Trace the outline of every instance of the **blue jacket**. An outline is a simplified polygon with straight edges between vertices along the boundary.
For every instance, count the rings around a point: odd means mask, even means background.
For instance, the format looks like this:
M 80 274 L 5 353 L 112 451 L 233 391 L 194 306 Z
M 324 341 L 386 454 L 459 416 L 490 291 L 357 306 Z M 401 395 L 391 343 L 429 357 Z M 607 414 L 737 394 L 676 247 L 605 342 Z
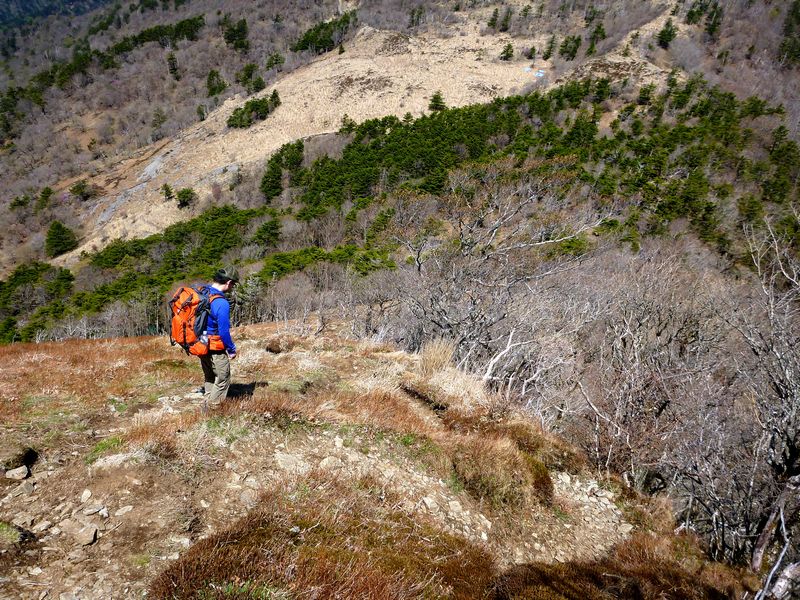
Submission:
M 219 335 L 228 353 L 236 353 L 236 347 L 230 335 L 230 305 L 227 299 L 223 296 L 222 298 L 217 298 L 211 302 L 210 312 L 207 329 L 209 335 Z M 209 287 L 208 290 L 209 295 L 214 294 L 221 294 L 218 290 Z

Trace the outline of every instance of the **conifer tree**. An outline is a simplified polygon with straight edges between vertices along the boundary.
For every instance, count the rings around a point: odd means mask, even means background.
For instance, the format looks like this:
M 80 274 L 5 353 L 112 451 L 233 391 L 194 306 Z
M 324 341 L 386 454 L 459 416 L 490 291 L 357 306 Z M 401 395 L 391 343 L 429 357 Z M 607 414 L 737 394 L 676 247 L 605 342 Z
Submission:
M 548 60 L 551 58 L 556 46 L 556 36 L 552 35 L 542 55 L 543 60 Z
M 498 8 L 495 8 L 488 23 L 488 27 L 493 28 L 491 29 L 496 29 L 498 22 L 499 16 L 499 12 Z
M 509 30 L 510 26 L 511 17 L 513 12 L 512 8 L 508 7 L 505 12 L 499 26 L 499 31 L 503 32 L 507 32 Z
M 510 43 L 506 44 L 506 45 L 501 53 L 499 58 L 504 61 L 510 61 L 513 57 L 514 52 L 513 45 Z
M 658 45 L 667 50 L 672 40 L 674 40 L 677 34 L 677 31 L 671 19 L 668 19 L 665 25 L 659 32 L 657 37 Z
M 178 67 L 177 59 L 174 52 L 169 52 L 167 56 L 168 68 L 170 75 L 178 82 L 181 78 Z
M 429 110 L 436 112 L 437 111 L 441 111 L 446 109 L 447 107 L 443 99 L 442 93 L 437 90 L 432 96 L 428 106 Z
M 46 236 L 45 247 L 45 251 L 48 257 L 52 258 L 58 256 L 76 248 L 78 244 L 77 239 L 73 231 L 58 221 L 54 221 L 49 228 Z
M 227 84 L 218 71 L 212 69 L 207 76 L 207 94 L 209 98 L 220 94 L 227 88 Z

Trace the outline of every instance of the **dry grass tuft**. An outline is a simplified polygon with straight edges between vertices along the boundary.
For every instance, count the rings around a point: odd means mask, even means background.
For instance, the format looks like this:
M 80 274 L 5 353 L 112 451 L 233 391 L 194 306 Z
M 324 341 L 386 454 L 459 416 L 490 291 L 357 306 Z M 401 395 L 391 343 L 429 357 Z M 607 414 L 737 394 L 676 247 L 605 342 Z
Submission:
M 152 583 L 148 596 L 156 599 L 192 598 L 259 597 L 255 595 L 229 596 L 216 594 L 232 586 L 279 590 L 290 597 L 338 598 L 404 600 L 414 598 L 483 598 L 497 572 L 486 549 L 464 539 L 441 532 L 391 507 L 391 502 L 380 502 L 368 481 L 353 487 L 317 472 L 297 488 L 270 492 L 259 506 L 229 529 L 198 542 L 177 561 L 168 566 Z
M 550 504 L 553 497 L 553 485 L 546 468 L 533 457 L 519 450 L 513 441 L 506 437 L 493 437 L 485 435 L 470 435 L 458 437 L 451 452 L 454 470 L 457 476 L 463 483 L 466 490 L 478 500 L 487 501 L 495 508 L 514 508 L 523 506 L 534 499 Z
M 419 412 L 415 411 L 413 406 L 408 399 L 391 390 L 375 389 L 364 393 L 358 394 L 346 392 L 340 392 L 330 398 L 335 404 L 337 412 L 345 417 L 347 422 L 369 426 L 397 433 L 403 433 L 411 431 L 421 435 L 431 434 L 437 431 Z
M 656 537 L 646 534 L 637 534 L 620 546 L 606 558 L 595 562 L 555 564 L 551 565 L 540 563 L 515 566 L 498 579 L 490 599 L 495 600 L 521 600 L 526 599 L 561 600 L 611 600 L 619 598 L 634 600 L 730 600 L 742 597 L 744 587 L 742 574 L 732 569 L 721 566 L 708 570 L 699 558 L 700 550 L 692 541 L 679 537 Z
M 199 411 L 168 415 L 164 416 L 152 415 L 136 416 L 134 423 L 125 436 L 126 441 L 133 446 L 145 450 L 147 454 L 158 460 L 171 461 L 181 456 L 177 435 L 188 430 L 203 418 Z
M 274 354 L 278 354 L 291 351 L 295 348 L 307 348 L 309 341 L 303 337 L 283 334 L 284 335 L 275 335 L 268 338 L 263 348 L 268 352 Z
M 424 343 L 419 353 L 420 359 L 418 369 L 419 374 L 424 378 L 429 378 L 451 366 L 455 350 L 454 344 L 451 341 L 439 338 L 434 340 Z
M 509 437 L 515 441 L 519 449 L 541 461 L 550 470 L 579 474 L 585 471 L 588 466 L 586 459 L 579 451 L 562 439 L 555 435 L 545 431 L 533 421 L 513 417 L 511 420 L 499 423 L 493 426 L 493 430 L 498 433 Z

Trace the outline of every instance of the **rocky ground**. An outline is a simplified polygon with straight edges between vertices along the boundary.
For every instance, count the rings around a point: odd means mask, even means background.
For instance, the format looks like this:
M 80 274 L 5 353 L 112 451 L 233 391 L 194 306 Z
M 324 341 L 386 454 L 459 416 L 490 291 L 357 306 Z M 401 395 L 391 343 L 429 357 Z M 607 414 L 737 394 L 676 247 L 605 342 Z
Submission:
M 485 545 L 502 565 L 535 561 L 549 562 L 596 558 L 632 532 L 612 493 L 585 473 L 552 472 L 554 499 L 550 504 L 532 504 L 511 518 L 503 509 L 480 499 L 433 468 L 438 450 L 429 440 L 445 433 L 439 417 L 428 404 L 400 391 L 400 383 L 418 368 L 419 358 L 373 345 L 298 337 L 284 350 L 255 333 L 243 343 L 230 400 L 203 413 L 199 394 L 186 391 L 198 382 L 192 361 L 175 360 L 171 367 L 182 377 L 153 384 L 168 392 L 132 409 L 122 406 L 132 398 L 112 398 L 94 418 L 99 427 L 88 432 L 88 442 L 54 444 L 35 459 L 17 456 L 17 462 L 29 463 L 5 470 L 0 522 L 22 536 L 15 544 L 0 544 L 0 597 L 29 599 L 124 598 L 143 596 L 152 578 L 199 540 L 224 529 L 256 505 L 263 491 L 291 482 L 300 486 L 309 474 L 324 471 L 355 485 L 368 478 L 396 499 L 396 508 L 439 529 Z M 443 389 L 463 387 L 470 379 L 450 368 L 430 379 Z M 11 423 L 4 450 L 7 460 L 24 440 L 24 427 Z M 467 403 L 486 394 L 479 388 L 460 394 Z M 152 340 L 155 358 L 163 340 Z M 374 399 L 387 398 L 381 407 Z

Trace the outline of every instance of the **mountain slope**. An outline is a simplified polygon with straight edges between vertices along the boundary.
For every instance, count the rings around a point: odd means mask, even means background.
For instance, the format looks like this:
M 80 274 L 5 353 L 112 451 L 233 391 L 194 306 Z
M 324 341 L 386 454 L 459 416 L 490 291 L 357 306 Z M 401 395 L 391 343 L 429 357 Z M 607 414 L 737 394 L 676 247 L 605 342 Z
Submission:
M 314 338 L 295 334 L 305 328 L 295 323 L 278 335 L 274 326 L 252 326 L 235 332 L 242 344 L 229 401 L 207 413 L 200 412 L 198 394 L 186 393 L 201 378 L 197 361 L 169 348 L 163 338 L 43 345 L 35 353 L 20 345 L 4 349 L 6 383 L 15 382 L 14 395 L 3 400 L 6 429 L 0 449 L 6 458 L 15 447 L 36 446 L 40 457 L 29 465 L 32 476 L 18 484 L 7 479 L 0 505 L 0 524 L 14 523 L 27 536 L 15 545 L 0 541 L 0 563 L 5 568 L 0 590 L 9 597 L 38 598 L 41 590 L 84 598 L 137 597 L 149 587 L 151 598 L 187 597 L 233 586 L 269 586 L 301 594 L 318 585 L 324 598 L 349 588 L 351 598 L 483 597 L 496 574 L 514 564 L 589 561 L 632 536 L 628 518 L 644 516 L 636 502 L 597 484 L 571 448 L 542 432 L 524 416 L 502 409 L 477 380 L 447 365 L 447 355 L 434 347 L 413 356 L 370 342 L 354 343 L 331 334 Z M 349 561 L 350 567 L 327 580 L 302 558 L 306 552 L 320 561 Z M 57 373 L 46 389 L 24 374 L 37 365 L 47 365 Z M 249 552 L 276 553 L 258 572 L 239 558 Z M 543 464 L 552 472 L 536 467 L 534 479 L 524 474 L 525 465 Z M 89 382 L 80 375 L 88 365 L 101 375 Z M 263 540 L 247 538 L 262 528 L 274 531 Z M 424 397 L 436 393 L 437 409 Z M 287 548 L 297 548 L 296 557 L 284 555 Z M 384 538 L 384 550 L 372 545 Z M 397 561 L 409 561 L 401 573 Z

